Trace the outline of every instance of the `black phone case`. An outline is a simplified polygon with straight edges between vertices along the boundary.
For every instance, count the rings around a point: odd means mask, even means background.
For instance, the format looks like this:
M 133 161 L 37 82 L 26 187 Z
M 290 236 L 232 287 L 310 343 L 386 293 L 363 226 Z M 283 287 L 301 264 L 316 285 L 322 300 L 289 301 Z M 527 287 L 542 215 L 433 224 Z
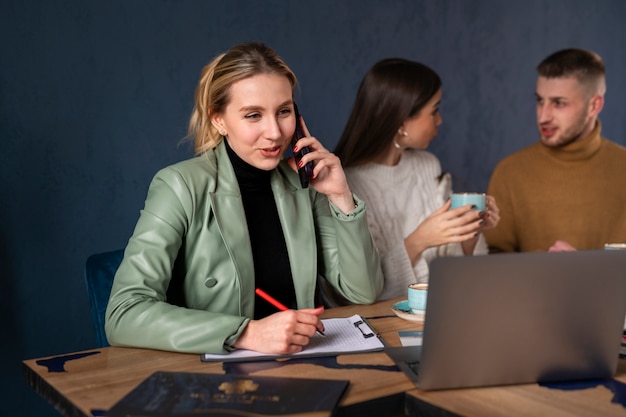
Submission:
M 302 168 L 298 168 L 298 172 L 300 180 L 301 185 L 303 188 L 307 188 L 312 177 L 313 169 L 313 162 L 308 162 Z M 296 121 L 296 127 L 292 141 L 292 150 L 298 140 L 304 136 L 300 115 L 297 105 L 294 102 L 294 106 Z M 309 148 L 305 146 L 297 152 L 293 152 L 297 167 L 300 162 L 302 156 L 310 152 Z

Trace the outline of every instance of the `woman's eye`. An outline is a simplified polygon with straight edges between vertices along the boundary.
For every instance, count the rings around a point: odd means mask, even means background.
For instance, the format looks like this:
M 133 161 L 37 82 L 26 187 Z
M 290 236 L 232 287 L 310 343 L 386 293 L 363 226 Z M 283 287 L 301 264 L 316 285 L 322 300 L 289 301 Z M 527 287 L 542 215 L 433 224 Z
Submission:
M 287 116 L 291 114 L 291 109 L 289 108 L 285 108 L 278 111 L 280 112 L 278 114 L 281 116 Z
M 246 115 L 245 118 L 248 119 L 255 119 L 260 117 L 260 114 L 258 113 L 253 113 Z

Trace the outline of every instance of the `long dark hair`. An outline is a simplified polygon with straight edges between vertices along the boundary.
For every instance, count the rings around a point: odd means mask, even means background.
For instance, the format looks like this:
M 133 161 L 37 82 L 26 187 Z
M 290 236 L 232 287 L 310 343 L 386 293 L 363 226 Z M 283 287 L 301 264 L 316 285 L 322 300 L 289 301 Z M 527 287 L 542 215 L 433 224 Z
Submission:
M 409 118 L 416 116 L 441 87 L 441 80 L 437 73 L 424 64 L 399 58 L 389 58 L 377 62 L 368 72 L 360 84 L 350 116 L 334 152 L 341 160 L 344 167 L 360 165 L 369 162 L 385 150 L 393 140 L 403 122 Z

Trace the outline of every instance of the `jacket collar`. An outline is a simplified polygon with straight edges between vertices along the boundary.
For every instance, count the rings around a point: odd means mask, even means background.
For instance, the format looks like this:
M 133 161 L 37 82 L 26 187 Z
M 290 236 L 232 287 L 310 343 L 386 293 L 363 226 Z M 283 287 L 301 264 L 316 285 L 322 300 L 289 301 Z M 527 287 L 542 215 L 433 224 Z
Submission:
M 226 144 L 222 141 L 218 146 L 206 154 L 210 164 L 216 168 L 217 172 L 217 178 L 209 192 L 218 194 L 235 195 L 240 196 L 240 191 L 235 172 L 228 156 L 226 148 Z M 308 190 L 302 190 L 299 182 L 299 177 L 292 170 L 286 162 L 282 161 L 271 173 L 271 183 L 273 191 L 276 195 L 281 197 L 286 193 L 294 193 L 299 192 L 308 193 Z

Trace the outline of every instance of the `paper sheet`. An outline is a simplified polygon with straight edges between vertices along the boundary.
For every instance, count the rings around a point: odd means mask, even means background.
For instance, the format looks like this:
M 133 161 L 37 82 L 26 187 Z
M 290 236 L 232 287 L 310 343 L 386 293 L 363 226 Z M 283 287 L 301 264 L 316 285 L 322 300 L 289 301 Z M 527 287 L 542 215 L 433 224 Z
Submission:
M 238 350 L 225 355 L 215 354 L 202 354 L 202 361 L 228 361 L 259 360 L 288 357 L 309 356 L 332 356 L 343 353 L 353 353 L 382 350 L 384 346 L 377 334 L 370 328 L 360 315 L 343 318 L 323 319 L 325 335 L 315 334 L 311 339 L 309 344 L 301 352 L 290 355 L 284 355 L 266 354 L 248 350 Z

